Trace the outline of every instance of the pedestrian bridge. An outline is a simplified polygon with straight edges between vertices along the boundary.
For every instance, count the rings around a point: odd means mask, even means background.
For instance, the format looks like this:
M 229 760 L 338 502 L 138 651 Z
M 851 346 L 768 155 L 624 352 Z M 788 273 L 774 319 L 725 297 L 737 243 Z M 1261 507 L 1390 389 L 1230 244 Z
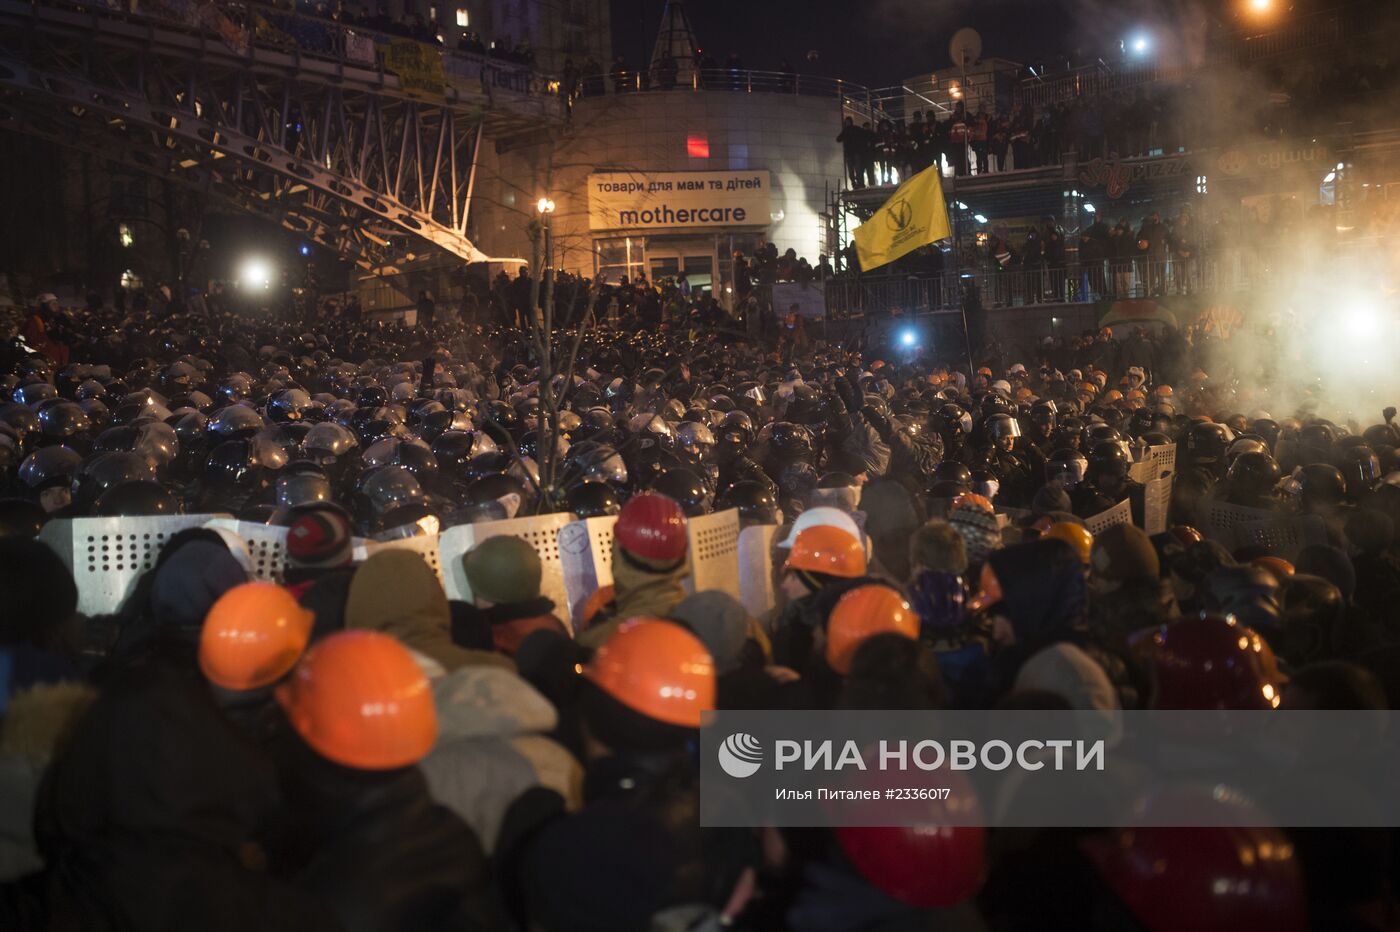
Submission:
M 467 237 L 476 159 L 482 140 L 536 132 L 563 122 L 563 108 L 555 83 L 520 66 L 311 18 L 272 5 L 142 0 L 139 14 L 123 9 L 126 0 L 36 3 L 0 0 L 0 127 L 49 140 L 194 189 L 212 199 L 268 218 L 370 270 L 402 261 L 425 242 L 471 262 L 487 258 Z

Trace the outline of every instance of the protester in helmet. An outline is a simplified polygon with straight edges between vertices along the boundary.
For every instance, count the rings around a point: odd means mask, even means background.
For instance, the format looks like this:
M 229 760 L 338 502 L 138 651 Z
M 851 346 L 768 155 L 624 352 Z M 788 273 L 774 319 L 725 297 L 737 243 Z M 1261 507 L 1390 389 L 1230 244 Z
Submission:
M 452 811 L 434 803 L 419 764 L 432 749 L 439 733 L 431 686 L 412 654 L 391 636 L 371 631 L 346 631 L 330 635 L 312 647 L 275 696 L 290 727 L 274 752 L 290 825 L 277 854 L 285 869 L 293 871 L 297 885 L 331 908 L 342 927 L 385 931 L 407 927 L 446 928 L 456 924 L 492 929 L 505 922 L 488 876 L 483 848 L 473 831 Z
M 349 588 L 345 610 L 345 627 L 350 630 L 363 629 L 392 635 L 404 645 L 424 668 L 435 674 L 473 665 L 513 666 L 508 658 L 493 651 L 463 648 L 453 642 L 451 626 L 451 612 L 446 595 L 436 575 L 418 554 L 408 550 L 386 549 L 374 554 L 356 569 Z
M 675 500 L 650 492 L 632 497 L 624 506 L 614 527 L 612 547 L 614 583 L 594 595 L 579 617 L 579 643 L 593 648 L 604 643 L 620 623 L 630 617 L 666 617 L 685 596 L 682 580 L 688 575 L 687 557 L 689 545 L 685 517 Z
M 554 613 L 554 602 L 541 593 L 542 567 L 539 555 L 530 544 L 518 537 L 504 535 L 488 538 L 475 546 L 462 557 L 462 566 L 472 599 L 453 615 L 454 642 L 463 643 L 470 637 L 459 628 L 484 629 L 494 650 L 511 657 L 523 640 L 535 631 L 544 629 L 563 634 L 568 633 L 564 624 Z
M 695 906 L 718 920 L 752 862 L 752 855 L 721 840 L 740 835 L 732 830 L 702 830 L 694 819 L 678 820 L 667 817 L 677 811 L 694 811 L 699 783 L 683 749 L 700 725 L 701 711 L 715 707 L 715 676 L 712 658 L 698 639 L 678 624 L 642 617 L 618 627 L 584 668 L 578 692 L 588 739 L 584 804 L 577 814 L 550 819 L 527 843 L 519 883 L 527 926 L 543 930 L 647 928 L 655 916 L 682 905 Z M 578 871 L 559 870 L 565 864 L 583 865 Z

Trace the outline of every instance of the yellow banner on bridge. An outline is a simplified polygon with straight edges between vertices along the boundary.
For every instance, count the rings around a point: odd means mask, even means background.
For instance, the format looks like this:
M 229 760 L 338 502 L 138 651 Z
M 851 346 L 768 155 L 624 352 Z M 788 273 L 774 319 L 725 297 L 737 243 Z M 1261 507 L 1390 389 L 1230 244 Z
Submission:
M 442 52 L 430 45 L 407 39 L 394 39 L 384 48 L 384 69 L 398 75 L 403 90 L 410 94 L 442 97 L 446 81 Z

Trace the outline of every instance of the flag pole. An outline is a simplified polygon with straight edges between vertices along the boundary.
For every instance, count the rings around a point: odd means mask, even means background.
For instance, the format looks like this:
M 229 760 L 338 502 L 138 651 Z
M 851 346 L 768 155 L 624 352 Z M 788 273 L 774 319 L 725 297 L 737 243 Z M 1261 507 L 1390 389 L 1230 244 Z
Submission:
M 955 171 L 951 198 L 944 197 L 945 212 L 949 214 L 949 228 L 952 232 L 954 264 L 954 274 L 957 285 L 959 309 L 964 337 L 964 344 L 968 370 L 968 385 L 972 384 L 975 371 L 967 318 L 966 295 L 962 282 L 959 253 L 958 218 L 956 206 L 958 202 L 956 195 L 956 171 Z M 938 168 L 941 176 L 941 158 Z

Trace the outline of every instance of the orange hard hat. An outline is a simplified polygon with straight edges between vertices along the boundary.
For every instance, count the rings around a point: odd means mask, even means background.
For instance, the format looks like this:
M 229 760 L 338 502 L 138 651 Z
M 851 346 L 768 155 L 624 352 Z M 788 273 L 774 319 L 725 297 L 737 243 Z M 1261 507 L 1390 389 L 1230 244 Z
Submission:
M 797 537 L 784 566 L 784 570 L 802 570 L 846 578 L 854 578 L 865 575 L 867 565 L 866 556 L 862 543 L 848 532 L 836 527 L 825 525 L 814 525 L 803 530 Z
M 622 624 L 598 650 L 583 671 L 584 677 L 609 696 L 632 710 L 657 721 L 687 728 L 698 728 L 701 723 L 701 712 L 715 708 L 716 682 L 713 661 L 705 646 L 694 634 L 677 624 L 650 618 L 633 618 Z
M 1157 387 L 1154 391 L 1155 395 L 1164 398 L 1173 396 L 1173 390 L 1172 386 L 1164 384 Z
M 1093 540 L 1093 536 L 1084 525 L 1069 521 L 1062 521 L 1052 525 L 1042 536 L 1061 540 L 1070 545 L 1080 558 L 1081 562 L 1087 566 L 1090 562 Z
M 277 688 L 275 695 L 293 728 L 312 749 L 332 762 L 359 770 L 386 770 L 410 766 L 421 760 L 432 748 L 437 736 L 437 721 L 429 682 L 410 652 L 392 636 L 368 630 L 335 632 L 313 646 L 290 678 Z
M 1281 585 L 1286 582 L 1288 578 L 1295 575 L 1296 569 L 1292 563 L 1282 558 L 1273 556 L 1261 556 L 1252 561 L 1253 565 L 1270 572 Z
M 949 512 L 966 507 L 971 507 L 979 509 L 989 514 L 995 514 L 995 509 L 991 501 L 980 493 L 964 492 L 954 496 L 949 505 Z
M 920 617 L 896 590 L 884 585 L 873 584 L 857 587 L 844 594 L 838 601 L 829 616 L 827 627 L 826 659 L 833 670 L 842 674 L 848 673 L 857 648 L 866 638 L 883 633 L 896 633 L 912 639 L 917 639 L 920 627 Z
M 1107 391 L 1103 397 L 1103 401 L 1108 404 L 1116 402 L 1120 400 L 1124 397 L 1122 392 L 1115 389 L 1113 390 Z
M 1000 582 L 990 562 L 985 562 L 982 567 L 979 582 L 979 590 L 977 594 L 968 604 L 969 611 L 979 611 L 1002 600 L 1003 596 Z
M 269 582 L 251 582 L 229 589 L 212 606 L 204 619 L 198 651 L 198 666 L 210 682 L 227 689 L 242 691 L 257 689 L 275 683 L 293 668 L 307 646 L 315 615 L 300 605 L 287 589 Z
M 984 366 L 979 368 L 977 371 L 977 375 L 989 378 L 993 377 L 993 370 L 989 367 Z

